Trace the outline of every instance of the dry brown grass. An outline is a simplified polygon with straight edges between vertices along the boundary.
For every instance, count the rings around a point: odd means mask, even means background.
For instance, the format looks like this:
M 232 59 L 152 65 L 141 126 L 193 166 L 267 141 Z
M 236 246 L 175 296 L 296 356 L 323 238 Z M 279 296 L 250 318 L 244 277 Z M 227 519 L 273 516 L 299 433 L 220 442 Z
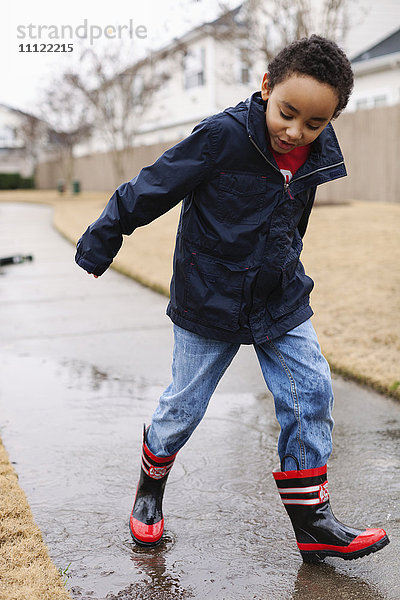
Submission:
M 19 486 L 17 476 L 9 461 L 7 454 L 0 440 L 0 586 L 0 600 L 72 600 L 62 581 L 60 574 L 50 558 L 39 529 L 35 523 L 25 495 Z
M 400 243 L 400 204 L 351 202 L 347 205 L 318 207 L 313 212 L 303 254 L 303 260 L 307 271 L 316 283 L 315 290 L 312 294 L 312 304 L 315 311 L 314 322 L 323 351 L 334 369 L 346 373 L 400 399 Z

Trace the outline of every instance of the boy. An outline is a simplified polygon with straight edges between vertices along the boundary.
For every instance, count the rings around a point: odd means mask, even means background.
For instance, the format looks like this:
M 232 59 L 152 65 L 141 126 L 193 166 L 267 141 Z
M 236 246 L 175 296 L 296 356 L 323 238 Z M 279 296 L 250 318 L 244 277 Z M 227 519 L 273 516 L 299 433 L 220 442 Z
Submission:
M 305 562 L 315 562 L 334 555 L 350 560 L 379 550 L 390 541 L 382 529 L 355 530 L 338 522 L 331 511 L 325 468 L 332 449 L 332 409 L 333 397 L 329 367 L 322 355 L 310 319 L 309 295 L 313 286 L 299 259 L 317 185 L 346 175 L 340 148 L 330 122 L 345 108 L 354 83 L 350 63 L 335 43 L 316 35 L 291 43 L 275 57 L 263 78 L 261 89 L 246 101 L 202 121 L 187 138 L 163 154 L 153 165 L 143 169 L 134 179 L 118 187 L 99 219 L 89 227 L 78 243 L 76 262 L 97 277 L 107 269 L 122 244 L 122 234 L 130 235 L 136 227 L 147 224 L 183 200 L 176 241 L 170 302 L 166 311 L 174 323 L 173 382 L 162 395 L 149 427 L 144 433 L 141 474 L 130 521 L 131 536 L 138 544 L 152 546 L 161 540 L 163 529 L 162 499 L 168 475 L 177 454 L 202 419 L 215 388 L 242 343 L 253 344 L 266 382 L 273 395 L 281 431 L 278 446 L 282 470 L 273 474 L 284 505 L 294 528 L 298 546 Z

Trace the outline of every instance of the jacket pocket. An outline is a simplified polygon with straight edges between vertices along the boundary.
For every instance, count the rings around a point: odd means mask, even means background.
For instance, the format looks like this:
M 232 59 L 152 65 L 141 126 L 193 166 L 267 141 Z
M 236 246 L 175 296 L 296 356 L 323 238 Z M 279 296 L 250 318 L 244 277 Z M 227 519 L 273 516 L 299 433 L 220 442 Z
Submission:
M 217 201 L 217 216 L 220 221 L 233 224 L 240 223 L 250 225 L 258 225 L 261 219 L 261 214 L 266 195 L 267 187 L 267 179 L 265 176 L 253 173 L 235 172 L 221 172 L 219 176 L 219 181 Z
M 302 305 L 308 303 L 308 296 L 313 287 L 313 281 L 305 273 L 303 266 L 299 260 L 300 254 L 304 244 L 299 236 L 291 247 L 283 264 L 280 284 L 272 293 L 267 302 L 267 309 L 272 318 L 276 320 L 291 313 Z
M 195 321 L 227 330 L 234 331 L 240 329 L 240 314 L 242 303 L 243 287 L 247 269 L 230 263 L 219 261 L 197 253 L 192 253 L 188 263 L 185 281 L 184 306 L 184 315 Z

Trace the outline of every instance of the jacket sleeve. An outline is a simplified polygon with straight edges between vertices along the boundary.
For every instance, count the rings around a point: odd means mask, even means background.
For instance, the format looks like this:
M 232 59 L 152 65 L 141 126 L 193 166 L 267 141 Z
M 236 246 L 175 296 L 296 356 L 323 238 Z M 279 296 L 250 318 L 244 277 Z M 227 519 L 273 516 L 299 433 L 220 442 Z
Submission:
M 215 162 L 212 133 L 208 119 L 196 126 L 189 136 L 165 152 L 153 165 L 143 168 L 137 176 L 117 188 L 99 218 L 89 226 L 78 242 L 75 260 L 79 266 L 91 273 L 101 275 L 110 265 L 121 247 L 124 235 L 130 235 L 136 228 L 149 223 L 168 211 L 182 200 L 184 196 L 212 175 Z
M 302 238 L 304 237 L 307 227 L 310 215 L 314 202 L 316 194 L 316 187 L 314 187 L 309 190 L 308 195 L 308 200 L 303 212 L 302 216 L 298 224 L 298 230 Z

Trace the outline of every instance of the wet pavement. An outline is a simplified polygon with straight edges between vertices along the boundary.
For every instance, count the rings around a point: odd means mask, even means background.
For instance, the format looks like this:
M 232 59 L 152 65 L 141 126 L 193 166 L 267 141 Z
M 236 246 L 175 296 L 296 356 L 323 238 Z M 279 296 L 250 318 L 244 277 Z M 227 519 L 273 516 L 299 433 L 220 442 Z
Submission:
M 34 255 L 34 262 L 3 267 L 0 272 L 0 432 L 56 566 L 67 571 L 72 598 L 79 600 L 179 600 L 184 599 L 253 600 L 400 599 L 400 508 L 400 404 L 335 376 L 334 451 L 328 467 L 332 502 L 336 516 L 351 526 L 384 526 L 392 543 L 378 553 L 356 561 L 326 560 L 324 565 L 302 565 L 289 522 L 281 503 L 270 471 L 277 467 L 276 444 L 278 433 L 271 396 L 266 389 L 252 347 L 242 347 L 214 395 L 204 421 L 177 458 L 167 486 L 165 499 L 166 533 L 162 545 L 150 550 L 132 545 L 127 524 L 138 478 L 142 423 L 149 421 L 159 395 L 169 382 L 172 341 L 171 323 L 165 315 L 166 299 L 111 270 L 96 281 L 73 264 L 74 248 L 51 227 L 51 209 L 44 206 L 0 204 L 0 257 L 17 252 Z

